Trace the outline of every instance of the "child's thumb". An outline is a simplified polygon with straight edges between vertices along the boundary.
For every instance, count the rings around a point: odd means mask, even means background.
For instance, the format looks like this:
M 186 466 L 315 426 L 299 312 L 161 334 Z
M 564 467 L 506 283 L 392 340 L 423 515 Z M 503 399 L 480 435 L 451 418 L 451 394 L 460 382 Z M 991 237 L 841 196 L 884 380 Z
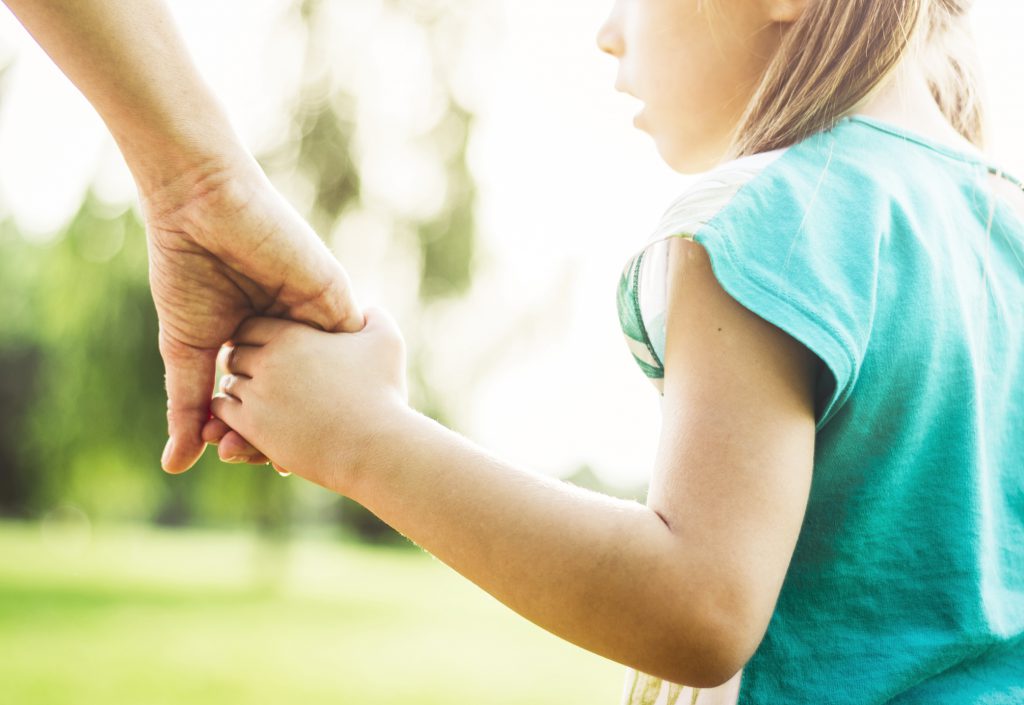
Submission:
M 361 332 L 369 333 L 376 332 L 381 332 L 390 333 L 401 337 L 400 329 L 391 314 L 384 308 L 377 306 L 368 306 L 363 311 L 365 318 L 365 327 Z
M 404 339 L 396 322 L 389 312 L 379 307 L 371 306 L 364 309 L 365 327 L 357 335 L 369 334 L 370 338 L 365 339 L 374 356 L 376 363 L 382 363 L 389 367 L 395 374 L 393 381 L 404 403 L 408 404 L 408 390 L 406 376 L 406 347 Z

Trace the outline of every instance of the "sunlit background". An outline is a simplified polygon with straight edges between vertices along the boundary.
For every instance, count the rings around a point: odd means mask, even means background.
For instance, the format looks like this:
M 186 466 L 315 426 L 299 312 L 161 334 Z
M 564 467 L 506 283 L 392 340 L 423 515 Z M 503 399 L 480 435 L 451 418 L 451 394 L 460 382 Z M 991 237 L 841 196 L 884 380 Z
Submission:
M 399 538 L 349 501 L 271 472 L 218 464 L 213 453 L 190 473 L 170 478 L 157 468 L 164 437 L 161 364 L 156 352 L 156 324 L 146 284 L 144 244 L 131 177 L 97 115 L 5 10 L 0 11 L 0 467 L 0 564 L 0 701 L 24 703 L 162 702 L 455 703 L 614 703 L 622 668 L 547 636 Z M 409 340 L 413 400 L 418 407 L 511 461 L 609 493 L 642 499 L 658 436 L 658 398 L 631 361 L 615 318 L 614 292 L 621 267 L 686 180 L 661 164 L 650 140 L 632 128 L 635 101 L 613 91 L 615 62 L 597 51 L 594 38 L 609 2 L 518 0 L 175 0 L 172 8 L 200 67 L 271 178 L 326 239 L 350 273 L 362 301 L 392 309 Z M 974 18 L 987 81 L 994 154 L 1013 173 L 1024 175 L 1024 75 L 1015 46 L 1024 8 L 1012 0 L 979 0 Z

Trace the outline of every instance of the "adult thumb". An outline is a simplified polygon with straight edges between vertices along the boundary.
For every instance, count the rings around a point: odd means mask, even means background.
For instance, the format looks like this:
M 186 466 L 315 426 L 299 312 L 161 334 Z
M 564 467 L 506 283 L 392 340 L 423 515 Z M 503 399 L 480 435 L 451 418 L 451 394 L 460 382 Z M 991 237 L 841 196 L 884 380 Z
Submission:
M 161 464 L 164 471 L 175 474 L 183 472 L 192 467 L 205 450 L 205 444 L 202 438 L 202 429 L 209 416 L 209 407 L 214 384 L 217 348 L 207 350 L 189 346 L 173 339 L 162 330 L 160 336 L 160 352 L 164 362 L 166 376 L 168 433 L 169 438 L 161 458 Z

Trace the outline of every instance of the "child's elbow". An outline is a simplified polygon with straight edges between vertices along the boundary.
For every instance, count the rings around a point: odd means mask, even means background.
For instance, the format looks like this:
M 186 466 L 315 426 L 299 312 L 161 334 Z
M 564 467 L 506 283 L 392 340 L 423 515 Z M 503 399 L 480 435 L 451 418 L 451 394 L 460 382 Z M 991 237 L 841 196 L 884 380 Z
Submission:
M 664 641 L 661 651 L 659 672 L 648 671 L 650 674 L 671 682 L 696 688 L 715 688 L 729 682 L 747 663 L 762 640 L 764 632 L 758 620 L 745 619 L 734 613 L 715 618 L 705 617 L 695 621 L 692 614 L 677 628 Z
M 651 674 L 673 683 L 703 689 L 716 688 L 730 681 L 745 665 L 750 656 L 740 655 L 733 651 L 721 652 L 708 647 L 699 657 L 680 657 L 681 651 L 677 649 L 664 660 L 664 666 Z M 692 648 L 692 643 L 688 645 Z
M 713 661 L 707 664 L 703 672 L 689 684 L 694 688 L 707 689 L 717 688 L 732 680 L 736 674 L 742 670 L 749 657 L 736 657 L 734 653 L 716 657 Z

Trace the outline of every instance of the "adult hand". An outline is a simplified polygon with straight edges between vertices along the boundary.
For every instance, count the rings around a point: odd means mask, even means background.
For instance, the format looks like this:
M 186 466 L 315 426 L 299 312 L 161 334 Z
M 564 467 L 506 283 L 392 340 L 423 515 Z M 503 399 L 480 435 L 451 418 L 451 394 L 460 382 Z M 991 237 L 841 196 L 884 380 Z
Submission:
M 164 470 L 181 473 L 195 463 L 206 441 L 219 442 L 221 458 L 265 460 L 238 435 L 209 417 L 217 351 L 243 320 L 254 314 L 293 318 L 332 331 L 356 331 L 363 327 L 362 315 L 351 296 L 345 272 L 309 227 L 274 190 L 243 145 L 218 101 L 197 71 L 164 0 L 133 0 L 129 3 L 104 0 L 2 0 L 91 103 L 108 126 L 136 180 L 146 219 L 150 258 L 150 278 L 160 323 L 160 349 L 167 371 L 169 442 L 163 457 Z
M 169 440 L 161 461 L 166 472 L 179 473 L 189 469 L 201 455 L 206 442 L 218 443 L 220 458 L 230 461 L 266 462 L 266 458 L 235 432 L 209 414 L 217 353 L 245 319 L 256 314 L 294 319 L 332 332 L 361 330 L 365 322 L 342 266 L 308 225 L 274 189 L 251 157 L 230 165 L 208 164 L 140 195 L 146 220 L 152 293 L 160 321 L 159 349 L 166 368 Z

